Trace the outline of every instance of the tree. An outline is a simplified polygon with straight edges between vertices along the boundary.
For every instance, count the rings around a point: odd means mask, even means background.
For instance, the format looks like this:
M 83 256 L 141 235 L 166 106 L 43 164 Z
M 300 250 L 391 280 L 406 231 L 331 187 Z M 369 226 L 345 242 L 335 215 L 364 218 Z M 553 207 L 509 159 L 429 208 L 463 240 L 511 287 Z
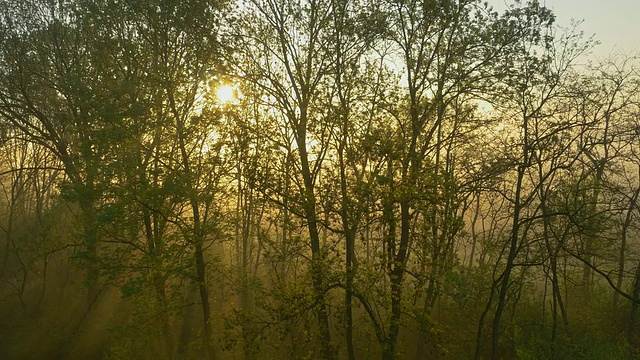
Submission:
M 200 113 L 196 109 L 206 83 L 215 73 L 221 48 L 215 37 L 216 12 L 225 4 L 216 1 L 142 4 L 116 2 L 96 3 L 90 1 L 53 3 L 34 1 L 30 7 L 10 6 L 4 16 L 2 65 L 1 112 L 4 119 L 28 138 L 53 152 L 63 164 L 68 181 L 64 192 L 69 200 L 78 202 L 82 214 L 84 247 L 81 257 L 85 260 L 90 304 L 94 303 L 98 295 L 99 249 L 107 234 L 101 233 L 104 223 L 116 220 L 112 211 L 125 208 L 118 186 L 124 185 L 136 211 L 140 211 L 150 263 L 162 262 L 168 249 L 165 235 L 167 220 L 175 215 L 179 221 L 178 228 L 192 248 L 203 310 L 206 345 L 212 336 L 210 306 L 206 284 L 205 242 L 212 233 L 215 212 L 212 203 L 220 173 L 219 162 L 212 151 L 207 159 L 200 154 L 218 115 L 214 112 Z M 167 214 L 159 193 L 146 196 L 172 182 L 178 186 L 170 188 L 178 202 L 190 203 L 190 215 L 183 213 Z M 158 273 L 151 276 L 159 298 L 164 298 L 166 275 Z M 159 141 L 176 141 L 175 149 Z M 159 174 L 164 170 L 171 173 L 166 177 Z
M 313 0 L 308 2 L 254 1 L 248 7 L 247 11 L 252 11 L 258 16 L 246 16 L 245 21 L 240 23 L 244 30 L 239 32 L 245 41 L 243 45 L 244 59 L 250 63 L 240 71 L 245 73 L 245 79 L 255 81 L 273 101 L 270 105 L 279 110 L 288 137 L 283 139 L 287 149 L 295 150 L 294 164 L 302 177 L 296 192 L 300 200 L 301 214 L 306 220 L 312 256 L 310 270 L 313 281 L 314 299 L 322 356 L 328 359 L 335 357 L 331 343 L 329 321 L 325 301 L 326 281 L 325 253 L 321 248 L 316 185 L 327 149 L 326 141 L 329 129 L 323 121 L 323 109 L 318 107 L 318 94 L 331 66 L 327 45 L 329 38 L 328 27 L 331 6 L 329 2 Z M 259 48 L 263 55 L 255 56 Z

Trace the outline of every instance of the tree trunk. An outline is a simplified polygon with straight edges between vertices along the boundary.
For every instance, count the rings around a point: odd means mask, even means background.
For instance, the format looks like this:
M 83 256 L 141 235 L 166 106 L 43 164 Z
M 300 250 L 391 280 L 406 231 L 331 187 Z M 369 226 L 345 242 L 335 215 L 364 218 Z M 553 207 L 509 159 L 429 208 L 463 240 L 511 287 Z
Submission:
M 92 308 L 98 298 L 100 290 L 99 285 L 99 271 L 97 263 L 98 259 L 97 248 L 97 232 L 94 205 L 93 201 L 89 199 L 81 199 L 79 203 L 83 218 L 83 232 L 86 255 L 86 276 L 87 298 L 87 305 L 88 309 Z M 90 195 L 82 195 L 85 196 L 92 196 Z
M 167 307 L 166 288 L 163 274 L 158 270 L 158 266 L 161 266 L 160 260 L 164 251 L 164 245 L 161 236 L 158 232 L 158 222 L 155 214 L 152 216 L 147 208 L 143 208 L 143 221 L 145 229 L 145 235 L 147 243 L 147 248 L 151 257 L 150 272 L 157 304 L 161 313 Z M 160 320 L 163 347 L 163 358 L 168 359 L 172 359 L 174 354 L 173 339 L 170 327 L 169 320 L 166 316 L 162 316 Z
M 353 262 L 355 239 L 355 234 L 349 230 L 346 239 L 346 280 L 345 303 L 345 307 L 346 325 L 345 334 L 347 346 L 347 354 L 349 360 L 355 360 L 355 355 L 353 341 L 353 318 L 352 303 L 353 281 L 355 270 L 353 266 Z
M 629 227 L 630 227 L 633 216 L 633 209 L 637 207 L 637 200 L 640 194 L 640 186 L 634 192 L 632 197 L 629 202 L 626 215 L 625 220 L 622 226 L 621 242 L 620 247 L 618 259 L 618 273 L 617 282 L 616 286 L 620 289 L 622 288 L 623 278 L 625 267 L 625 258 L 628 236 Z M 619 295 L 618 291 L 614 293 L 613 305 L 616 306 L 618 303 Z M 637 169 L 640 176 L 640 164 Z
M 314 295 L 316 306 L 316 315 L 318 324 L 321 352 L 326 360 L 335 358 L 334 350 L 331 345 L 329 322 L 326 306 L 324 277 L 325 265 L 325 257 L 320 246 L 320 239 L 316 209 L 316 202 L 314 190 L 314 180 L 313 180 L 306 147 L 306 121 L 303 121 L 297 138 L 299 155 L 301 160 L 301 170 L 304 182 L 304 210 L 308 225 L 312 255 L 311 271 L 314 290 Z
M 500 288 L 498 301 L 492 328 L 492 353 L 491 360 L 499 360 L 499 349 L 500 327 L 501 320 L 506 304 L 507 294 L 509 287 L 511 274 L 516 256 L 519 238 L 520 223 L 521 201 L 522 184 L 526 168 L 524 165 L 519 165 L 518 171 L 514 206 L 514 210 L 511 236 L 509 246 L 509 251 L 505 268 L 502 275 L 502 279 L 500 283 Z
M 636 326 L 638 311 L 640 308 L 640 262 L 637 267 L 634 282 L 634 286 L 633 299 L 628 329 L 627 333 L 627 337 L 630 344 L 636 348 L 639 344 L 638 337 L 636 334 Z
M 478 237 L 476 230 L 476 227 L 480 211 L 480 195 L 479 191 L 476 195 L 476 202 L 475 213 L 472 222 L 470 226 L 472 241 L 472 245 L 469 260 L 468 267 L 473 267 L 474 263 L 476 248 Z
M 206 358 L 211 360 L 216 359 L 215 350 L 213 349 L 212 342 L 213 335 L 211 323 L 211 313 L 209 296 L 206 281 L 206 264 L 204 258 L 202 242 L 199 238 L 195 244 L 195 249 L 194 254 L 196 261 L 197 280 L 203 314 L 204 346 Z

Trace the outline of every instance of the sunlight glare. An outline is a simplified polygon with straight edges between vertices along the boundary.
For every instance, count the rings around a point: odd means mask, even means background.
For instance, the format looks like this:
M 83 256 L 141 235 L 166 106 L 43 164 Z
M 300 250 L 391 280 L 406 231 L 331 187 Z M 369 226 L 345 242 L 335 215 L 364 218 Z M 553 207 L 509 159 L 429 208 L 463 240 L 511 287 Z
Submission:
M 216 95 L 217 99 L 220 104 L 228 104 L 236 101 L 237 100 L 236 95 L 237 90 L 234 86 L 228 85 L 220 85 L 216 90 Z

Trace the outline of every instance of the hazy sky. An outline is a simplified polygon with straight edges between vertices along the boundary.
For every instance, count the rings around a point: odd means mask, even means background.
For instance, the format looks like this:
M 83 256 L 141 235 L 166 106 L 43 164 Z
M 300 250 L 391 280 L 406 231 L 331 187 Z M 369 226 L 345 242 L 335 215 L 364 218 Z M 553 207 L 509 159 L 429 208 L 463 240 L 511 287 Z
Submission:
M 595 39 L 599 40 L 601 44 L 593 50 L 592 56 L 605 57 L 611 54 L 640 54 L 640 0 L 538 0 L 553 10 L 556 16 L 556 22 L 560 25 L 569 25 L 572 18 L 576 20 L 584 20 L 579 28 L 588 36 L 595 33 Z M 489 0 L 498 11 L 504 9 L 506 3 L 511 3 L 511 0 Z

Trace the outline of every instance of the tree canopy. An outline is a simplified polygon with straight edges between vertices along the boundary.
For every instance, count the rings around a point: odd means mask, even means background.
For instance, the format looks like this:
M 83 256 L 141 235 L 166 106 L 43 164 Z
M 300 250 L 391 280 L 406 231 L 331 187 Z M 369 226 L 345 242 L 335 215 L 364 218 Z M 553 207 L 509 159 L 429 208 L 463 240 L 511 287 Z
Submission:
M 638 57 L 618 56 L 581 63 L 596 42 L 575 28 L 558 27 L 553 12 L 537 0 L 512 2 L 501 14 L 481 0 L 144 0 L 8 0 L 0 4 L 0 317 L 0 358 L 131 359 L 463 359 L 550 358 L 629 359 L 640 355 L 639 307 L 640 303 L 640 154 L 640 77 Z

